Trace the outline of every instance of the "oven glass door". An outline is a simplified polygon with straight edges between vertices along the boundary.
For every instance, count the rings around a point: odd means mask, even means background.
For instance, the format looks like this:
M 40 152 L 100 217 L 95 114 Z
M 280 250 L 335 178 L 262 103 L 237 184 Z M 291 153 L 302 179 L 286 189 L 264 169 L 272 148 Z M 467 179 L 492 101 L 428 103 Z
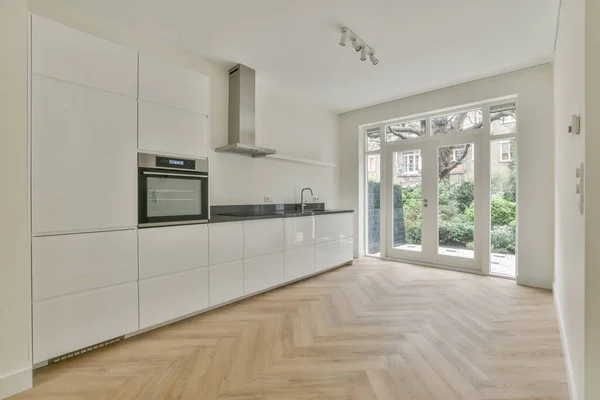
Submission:
M 207 222 L 208 218 L 208 178 L 206 174 L 198 173 L 174 172 L 155 169 L 141 168 L 139 178 L 139 225 L 159 225 L 171 223 Z

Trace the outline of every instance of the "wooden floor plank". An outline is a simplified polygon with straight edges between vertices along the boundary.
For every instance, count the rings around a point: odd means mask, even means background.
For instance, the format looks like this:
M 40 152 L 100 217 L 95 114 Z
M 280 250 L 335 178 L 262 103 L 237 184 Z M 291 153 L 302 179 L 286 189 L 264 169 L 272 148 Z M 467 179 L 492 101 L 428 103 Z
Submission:
M 568 400 L 568 395 L 561 344 L 551 292 L 517 286 L 511 281 L 371 259 L 360 259 L 352 266 L 344 267 L 268 293 L 134 337 L 103 349 L 34 371 L 34 389 L 15 396 L 11 400 L 42 399 L 48 400 L 169 399 L 191 400 L 206 399 L 247 400 L 265 399 L 288 400 L 318 399 L 471 400 Z

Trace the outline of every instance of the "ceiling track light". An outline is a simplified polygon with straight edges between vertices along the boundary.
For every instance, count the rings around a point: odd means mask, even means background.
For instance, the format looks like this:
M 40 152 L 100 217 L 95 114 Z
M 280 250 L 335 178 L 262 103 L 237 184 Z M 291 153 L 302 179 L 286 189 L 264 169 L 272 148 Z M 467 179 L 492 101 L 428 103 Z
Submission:
M 368 56 L 373 65 L 377 65 L 379 61 L 375 56 L 375 52 L 371 46 L 370 46 L 350 29 L 344 26 L 341 30 L 342 35 L 339 44 L 341 46 L 346 46 L 347 40 L 350 40 L 355 51 L 361 53 L 360 60 L 365 62 Z

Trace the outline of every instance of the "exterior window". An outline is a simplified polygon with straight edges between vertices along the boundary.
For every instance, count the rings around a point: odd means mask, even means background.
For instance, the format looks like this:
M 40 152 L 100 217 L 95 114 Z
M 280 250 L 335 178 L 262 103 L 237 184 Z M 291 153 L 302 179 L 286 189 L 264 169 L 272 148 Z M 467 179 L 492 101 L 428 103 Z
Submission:
M 501 154 L 500 161 L 504 162 L 508 162 L 513 161 L 514 157 L 514 152 L 512 144 L 512 142 L 501 142 L 500 145 L 500 152 Z
M 376 160 L 374 156 L 369 156 L 368 165 L 368 171 L 370 172 L 374 172 L 376 169 Z
M 431 127 L 431 134 L 436 135 L 442 135 L 450 133 L 474 129 L 482 129 L 483 113 L 481 108 L 473 110 L 456 113 L 433 117 L 430 119 Z
M 490 119 L 491 117 L 490 131 L 491 135 L 516 133 L 516 105 L 514 102 L 501 105 L 490 107 Z
M 386 141 L 389 142 L 417 138 L 426 135 L 426 120 L 417 120 L 385 126 L 386 137 Z
M 374 128 L 370 128 L 366 129 L 366 151 L 376 151 L 380 150 L 381 138 L 380 130 L 379 126 Z
M 464 149 L 458 149 L 454 148 L 452 153 L 451 160 L 452 161 L 456 161 L 460 159 L 464 151 Z
M 420 173 L 422 164 L 421 163 L 420 150 L 416 150 L 418 151 L 413 151 L 398 153 L 401 158 L 401 162 L 396 164 L 400 164 L 397 173 L 398 176 L 409 173 Z

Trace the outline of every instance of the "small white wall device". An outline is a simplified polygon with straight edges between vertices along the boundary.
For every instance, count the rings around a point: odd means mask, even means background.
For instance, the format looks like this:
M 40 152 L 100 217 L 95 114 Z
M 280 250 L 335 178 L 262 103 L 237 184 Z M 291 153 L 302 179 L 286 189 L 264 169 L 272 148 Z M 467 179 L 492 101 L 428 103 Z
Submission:
M 571 133 L 577 135 L 581 134 L 580 133 L 580 116 L 576 115 L 572 115 L 572 122 L 568 129 L 570 134 Z

